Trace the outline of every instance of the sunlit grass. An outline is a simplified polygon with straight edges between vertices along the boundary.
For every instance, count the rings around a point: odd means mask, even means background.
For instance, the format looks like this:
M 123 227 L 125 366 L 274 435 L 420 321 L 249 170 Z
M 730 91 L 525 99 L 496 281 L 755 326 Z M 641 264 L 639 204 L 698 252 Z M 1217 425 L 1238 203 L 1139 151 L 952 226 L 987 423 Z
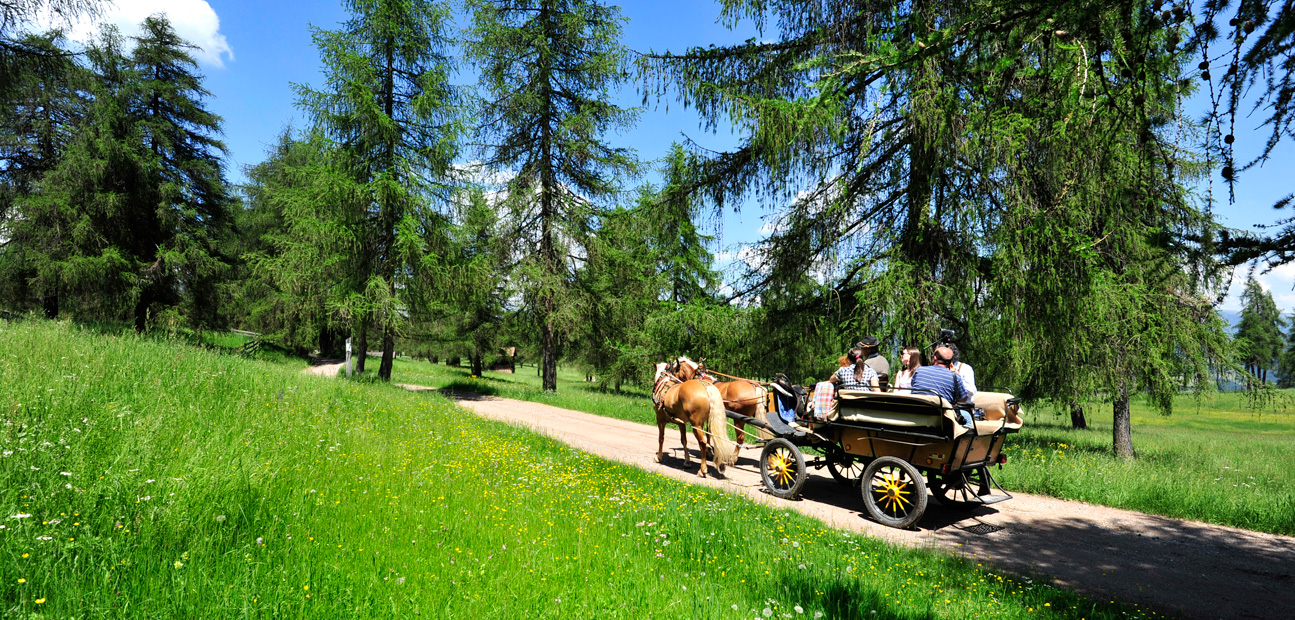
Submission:
M 453 617 L 490 618 L 933 618 L 937 617 L 1078 618 L 1150 617 L 1137 609 L 1101 604 L 1039 582 L 1009 577 L 947 554 L 902 549 L 828 528 L 818 521 L 597 458 L 514 427 L 482 420 L 436 395 L 306 375 L 291 369 L 158 340 L 94 335 L 63 325 L 35 322 L 0 329 L 0 404 L 5 408 L 0 450 L 0 601 L 5 617 L 146 618 Z

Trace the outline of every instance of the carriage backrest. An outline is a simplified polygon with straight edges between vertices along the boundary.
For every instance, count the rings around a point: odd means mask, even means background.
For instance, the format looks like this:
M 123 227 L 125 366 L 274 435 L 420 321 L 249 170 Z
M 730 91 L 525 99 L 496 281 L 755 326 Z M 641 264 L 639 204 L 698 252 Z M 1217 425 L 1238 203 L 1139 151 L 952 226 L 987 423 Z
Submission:
M 838 418 L 850 421 L 878 423 L 890 426 L 936 429 L 946 429 L 946 414 L 952 411 L 952 405 L 945 399 L 935 394 L 917 394 L 893 392 L 886 393 L 863 390 L 842 389 L 838 391 L 839 407 Z

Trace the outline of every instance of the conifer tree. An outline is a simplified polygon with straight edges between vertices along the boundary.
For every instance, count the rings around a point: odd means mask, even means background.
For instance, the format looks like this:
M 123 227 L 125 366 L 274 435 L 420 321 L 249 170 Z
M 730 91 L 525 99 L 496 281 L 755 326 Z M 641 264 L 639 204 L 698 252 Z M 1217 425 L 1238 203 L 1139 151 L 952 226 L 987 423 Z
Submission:
M 486 142 L 485 165 L 515 173 L 506 190 L 517 240 L 527 246 L 523 265 L 527 301 L 539 326 L 543 390 L 556 390 L 556 366 L 563 329 L 563 312 L 573 279 L 572 258 L 593 228 L 597 201 L 615 190 L 617 177 L 634 169 L 634 159 L 626 149 L 613 147 L 603 141 L 603 133 L 630 124 L 635 114 L 610 102 L 611 92 L 624 78 L 625 48 L 619 43 L 621 17 L 618 9 L 593 0 L 473 0 L 468 4 L 473 15 L 468 54 L 479 68 L 485 97 L 479 130 Z
M 131 55 L 123 53 L 123 38 L 110 28 L 86 51 L 94 76 L 87 89 L 91 96 L 84 121 L 56 167 L 42 177 L 34 192 L 15 205 L 21 216 L 14 218 L 13 251 L 35 271 L 31 284 L 40 294 L 64 296 L 79 315 L 88 318 L 133 318 L 136 330 L 146 329 L 149 318 L 163 314 L 198 325 L 213 323 L 216 309 L 214 285 L 228 263 L 219 248 L 227 239 L 226 199 L 220 159 L 219 119 L 201 106 L 206 93 L 186 45 L 163 18 L 147 18 Z
M 1243 305 L 1240 321 L 1235 335 L 1238 356 L 1247 373 L 1261 385 L 1267 382 L 1269 370 L 1275 370 L 1284 345 L 1281 329 L 1283 319 L 1270 292 L 1264 290 L 1257 280 L 1252 278 L 1247 281 L 1241 297 Z
M 352 17 L 337 31 L 317 30 L 314 37 L 324 62 L 325 86 L 320 90 L 298 86 L 302 104 L 331 139 L 345 152 L 349 175 L 364 186 L 371 202 L 366 214 L 369 237 L 364 242 L 366 252 L 360 258 L 369 277 L 353 292 L 350 312 L 354 316 L 361 360 L 367 348 L 367 324 L 372 318 L 381 331 L 382 353 L 379 377 L 390 380 L 396 334 L 406 310 L 405 304 L 429 257 L 423 240 L 444 225 L 434 208 L 448 203 L 452 165 L 458 149 L 461 120 L 459 94 L 449 81 L 454 62 L 450 54 L 450 12 L 445 4 L 428 0 L 348 0 L 344 4 Z

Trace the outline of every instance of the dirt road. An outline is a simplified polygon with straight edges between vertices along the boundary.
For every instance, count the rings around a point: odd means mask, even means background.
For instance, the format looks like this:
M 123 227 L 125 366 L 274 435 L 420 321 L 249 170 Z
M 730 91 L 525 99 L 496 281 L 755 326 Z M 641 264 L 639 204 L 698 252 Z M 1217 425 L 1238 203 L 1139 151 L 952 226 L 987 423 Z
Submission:
M 1012 500 L 968 511 L 944 508 L 934 499 L 916 531 L 895 530 L 865 518 L 858 491 L 841 486 L 824 471 L 812 471 L 800 501 L 779 500 L 762 492 L 756 450 L 748 450 L 723 478 L 698 479 L 696 441 L 689 439 L 693 464 L 686 470 L 676 427 L 667 429 L 665 461 L 654 463 L 657 428 L 528 402 L 462 393 L 448 394 L 463 406 L 485 417 L 525 427 L 596 455 L 692 483 L 716 487 L 776 507 L 796 510 L 831 525 L 908 546 L 945 549 L 1021 574 L 1049 577 L 1055 583 L 1099 598 L 1139 604 L 1144 608 L 1200 619 L 1295 619 L 1295 539 L 1081 503 L 1017 493 Z M 431 390 L 417 386 L 402 386 L 412 390 Z

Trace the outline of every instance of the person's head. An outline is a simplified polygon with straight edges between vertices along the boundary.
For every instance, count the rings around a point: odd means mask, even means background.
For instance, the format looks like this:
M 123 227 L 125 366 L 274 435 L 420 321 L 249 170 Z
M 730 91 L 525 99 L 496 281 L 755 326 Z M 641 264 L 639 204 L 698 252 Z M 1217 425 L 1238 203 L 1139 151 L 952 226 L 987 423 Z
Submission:
M 862 349 L 858 347 L 853 347 L 847 353 L 845 360 L 849 363 L 845 365 L 856 365 L 859 361 L 863 360 L 865 356 Z
M 955 343 L 950 342 L 947 346 L 952 352 L 952 362 L 956 363 L 960 361 L 960 351 Z
M 856 345 L 856 347 L 860 348 L 865 356 L 870 356 L 877 353 L 880 343 L 877 338 L 870 336 L 864 336 Z
M 838 361 L 840 367 L 848 367 L 851 363 L 848 356 L 841 356 Z
M 850 350 L 847 356 L 850 360 L 854 367 L 854 380 L 861 383 L 863 380 L 867 355 L 863 349 L 859 347 L 855 347 Z
M 954 354 L 950 347 L 943 345 L 936 348 L 933 353 L 933 361 L 934 365 L 945 366 L 943 367 L 949 368 L 953 362 Z
M 910 347 L 903 350 L 901 357 L 903 366 L 907 370 L 913 370 L 923 365 L 923 356 L 920 348 Z

